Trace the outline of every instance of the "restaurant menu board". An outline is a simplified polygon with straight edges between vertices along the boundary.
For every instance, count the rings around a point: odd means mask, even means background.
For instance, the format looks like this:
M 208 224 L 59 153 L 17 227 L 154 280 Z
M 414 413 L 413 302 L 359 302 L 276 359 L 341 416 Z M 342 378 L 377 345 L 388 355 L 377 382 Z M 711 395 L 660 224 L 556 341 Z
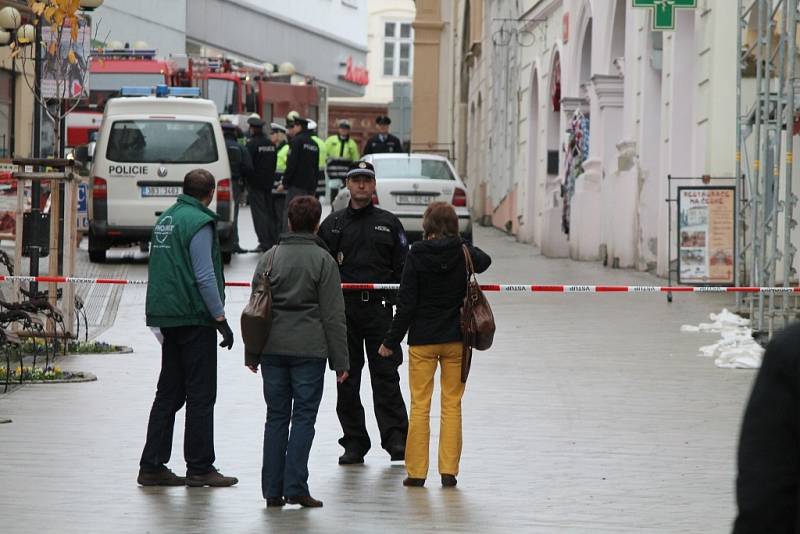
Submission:
M 679 284 L 698 285 L 735 285 L 735 187 L 678 187 L 678 280 Z

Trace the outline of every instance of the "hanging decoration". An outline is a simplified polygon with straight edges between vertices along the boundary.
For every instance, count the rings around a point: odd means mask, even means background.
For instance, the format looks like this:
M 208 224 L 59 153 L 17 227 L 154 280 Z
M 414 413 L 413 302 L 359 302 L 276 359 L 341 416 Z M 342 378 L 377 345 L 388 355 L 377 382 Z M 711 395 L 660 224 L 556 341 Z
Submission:
M 574 194 L 576 179 L 584 172 L 583 165 L 589 154 L 589 118 L 583 114 L 580 110 L 576 110 L 572 117 L 567 133 L 567 139 L 565 147 L 565 172 L 564 181 L 561 188 L 561 195 L 563 199 L 562 231 L 569 236 L 570 230 L 571 202 Z

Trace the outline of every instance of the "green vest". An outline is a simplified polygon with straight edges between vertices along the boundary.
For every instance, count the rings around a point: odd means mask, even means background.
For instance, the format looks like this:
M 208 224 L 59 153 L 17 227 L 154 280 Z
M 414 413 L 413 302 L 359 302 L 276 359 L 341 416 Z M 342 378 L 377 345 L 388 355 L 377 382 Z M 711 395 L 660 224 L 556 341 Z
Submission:
M 326 147 L 324 142 L 316 135 L 312 135 L 311 138 L 317 145 L 319 149 L 319 154 L 318 167 L 320 170 L 324 170 L 326 166 Z
M 289 143 L 285 143 L 278 149 L 277 156 L 276 172 L 280 173 L 284 173 L 286 169 L 289 152 Z
M 212 223 L 215 236 L 212 249 L 212 258 L 220 295 L 224 303 L 224 280 L 219 242 L 216 232 L 217 215 L 211 211 L 198 200 L 182 193 L 173 205 L 160 216 L 152 232 L 148 272 L 148 283 L 146 301 L 146 325 L 156 327 L 215 325 L 215 320 L 209 312 L 198 288 L 190 256 L 190 243 L 195 234 L 206 224 Z
M 333 135 L 328 137 L 325 143 L 326 147 L 326 154 L 328 158 L 339 159 L 346 159 L 352 161 L 357 161 L 360 157 L 358 148 L 355 142 L 351 137 L 345 142 L 343 144 L 338 135 Z

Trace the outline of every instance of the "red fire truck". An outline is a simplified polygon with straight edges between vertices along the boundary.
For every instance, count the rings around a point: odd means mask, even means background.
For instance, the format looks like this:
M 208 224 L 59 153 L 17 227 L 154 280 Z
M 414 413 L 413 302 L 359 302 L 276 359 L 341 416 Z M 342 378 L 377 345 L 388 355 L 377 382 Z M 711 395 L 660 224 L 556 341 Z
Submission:
M 105 104 L 110 97 L 116 96 L 123 86 L 139 86 L 150 87 L 161 84 L 176 86 L 181 85 L 189 85 L 182 75 L 182 67 L 173 59 L 156 59 L 156 50 L 119 49 L 93 52 L 91 56 L 89 79 L 90 96 L 66 117 L 67 146 L 72 147 L 89 142 L 90 133 L 99 130 Z
M 303 116 L 319 121 L 319 89 L 309 81 L 302 85 L 290 83 L 289 77 L 268 72 L 264 66 L 222 58 L 191 58 L 189 64 L 192 85 L 199 86 L 203 96 L 215 102 L 220 115 L 227 116 L 240 127 L 245 127 L 247 117 L 256 112 L 267 124 L 285 116 L 293 109 Z

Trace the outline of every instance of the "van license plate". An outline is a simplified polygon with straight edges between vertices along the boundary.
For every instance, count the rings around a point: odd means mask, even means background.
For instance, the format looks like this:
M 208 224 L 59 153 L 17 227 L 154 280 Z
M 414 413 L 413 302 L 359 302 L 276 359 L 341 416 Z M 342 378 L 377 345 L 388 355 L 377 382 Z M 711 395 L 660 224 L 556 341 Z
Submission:
M 437 195 L 432 194 L 430 195 L 396 195 L 396 203 L 399 205 L 422 205 L 426 206 L 434 200 Z
M 182 187 L 178 186 L 141 186 L 141 197 L 176 197 L 182 193 Z

